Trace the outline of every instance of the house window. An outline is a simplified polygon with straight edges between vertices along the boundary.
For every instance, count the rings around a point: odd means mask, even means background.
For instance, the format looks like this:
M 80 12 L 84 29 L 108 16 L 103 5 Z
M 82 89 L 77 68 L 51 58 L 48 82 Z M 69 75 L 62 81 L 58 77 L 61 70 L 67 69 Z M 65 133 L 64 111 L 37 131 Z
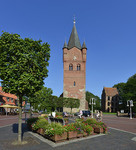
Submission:
M 11 102 L 13 103 L 13 98 L 11 98 Z
M 77 71 L 80 71 L 81 67 L 79 63 L 77 66 Z
M 110 96 L 108 96 L 108 100 L 110 100 Z
M 69 70 L 72 71 L 73 69 L 73 65 L 71 63 L 69 66 Z
M 7 97 L 7 102 L 9 102 L 9 97 Z
M 110 102 L 108 102 L 108 106 L 110 106 Z
M 74 80 L 74 86 L 76 86 L 76 82 Z

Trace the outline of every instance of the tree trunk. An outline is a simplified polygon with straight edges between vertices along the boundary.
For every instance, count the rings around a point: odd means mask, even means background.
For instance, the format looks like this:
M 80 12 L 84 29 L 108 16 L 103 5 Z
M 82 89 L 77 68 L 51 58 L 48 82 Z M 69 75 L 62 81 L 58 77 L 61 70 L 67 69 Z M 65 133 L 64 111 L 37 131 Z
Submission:
M 22 96 L 19 96 L 19 112 L 18 125 L 18 142 L 21 143 L 22 141 Z

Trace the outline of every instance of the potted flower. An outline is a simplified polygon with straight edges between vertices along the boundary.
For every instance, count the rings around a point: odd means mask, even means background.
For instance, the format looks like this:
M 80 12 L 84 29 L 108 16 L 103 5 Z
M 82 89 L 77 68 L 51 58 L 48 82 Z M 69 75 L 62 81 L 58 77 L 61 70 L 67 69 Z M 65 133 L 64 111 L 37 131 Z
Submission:
M 80 138 L 78 137 L 83 137 L 84 129 L 83 131 L 84 127 L 84 124 L 81 122 L 79 121 L 75 123 L 76 128 L 77 132 L 77 137 Z
M 84 133 L 83 132 L 83 136 L 87 136 L 88 135 L 93 134 L 93 127 L 89 125 L 85 125 L 83 129 Z
M 100 122 L 97 123 L 103 128 L 103 133 L 107 133 L 107 125 L 104 123 L 100 121 Z
M 89 118 L 85 121 L 84 122 L 85 124 L 92 125 L 93 124 L 97 124 L 97 120 L 93 118 L 89 119 Z
M 29 130 L 32 130 L 32 124 L 36 122 L 38 118 L 31 118 L 27 119 L 27 126 Z
M 32 129 L 36 131 L 38 131 L 36 132 L 42 135 L 44 135 L 45 130 L 44 132 L 44 126 L 47 126 L 48 125 L 48 121 L 44 118 L 40 118 L 32 125 Z
M 64 127 L 59 123 L 50 123 L 52 124 L 48 125 L 47 130 L 46 128 L 45 133 L 46 137 L 47 137 L 51 140 L 55 142 L 62 141 L 62 140 L 66 140 L 67 138 L 67 129 Z
M 103 133 L 103 127 L 102 129 L 101 125 L 97 124 L 93 124 L 92 127 L 94 128 L 94 132 L 97 133 Z
M 76 138 L 77 136 L 77 131 L 76 127 L 74 123 L 70 123 L 72 124 L 68 124 L 66 127 L 68 135 L 68 139 Z

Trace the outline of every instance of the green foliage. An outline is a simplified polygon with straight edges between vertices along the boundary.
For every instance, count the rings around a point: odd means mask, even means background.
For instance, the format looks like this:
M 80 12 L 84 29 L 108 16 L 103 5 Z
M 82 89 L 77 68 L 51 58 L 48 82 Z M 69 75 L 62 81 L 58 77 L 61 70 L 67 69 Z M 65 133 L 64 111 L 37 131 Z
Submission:
M 47 111 L 51 111 L 51 107 L 52 107 L 50 103 L 50 100 L 52 96 L 53 91 L 51 90 L 53 89 L 48 88 L 43 86 L 42 89 L 34 93 L 33 97 L 29 97 L 29 102 L 31 102 L 31 105 L 35 108 L 33 109 L 44 110 L 46 109 Z
M 80 104 L 80 100 L 79 99 L 71 98 L 64 98 L 63 103 L 64 101 L 64 106 L 68 108 L 71 108 L 71 112 L 72 114 L 72 109 L 75 108 L 79 108 Z
M 29 127 L 39 119 L 37 118 L 29 118 L 28 120 L 27 118 L 27 123 L 28 127 Z
M 0 78 L 3 81 L 1 82 L 4 92 L 6 92 L 14 94 L 19 97 L 19 107 L 20 105 L 19 112 L 19 116 L 18 141 L 20 142 L 22 141 L 21 137 L 22 131 L 21 127 L 22 123 L 21 117 L 22 111 L 22 101 L 24 96 L 30 97 L 31 96 L 37 91 L 41 89 L 44 83 L 44 79 L 48 76 L 48 72 L 47 67 L 50 64 L 48 63 L 50 56 L 50 49 L 48 44 L 46 43 L 41 43 L 42 41 L 41 40 L 35 41 L 31 39 L 27 38 L 23 39 L 17 34 L 11 34 L 6 32 L 2 32 L 4 33 L 0 36 Z
M 19 37 L 21 36 L 17 34 L 9 34 L 11 33 L 4 32 L 0 37 L 0 52 L 1 56 L 0 61 L 0 77 L 2 80 L 2 86 L 4 91 L 7 92 L 11 92 L 9 93 L 16 94 L 18 97 L 23 96 L 30 96 L 37 91 L 41 89 L 44 83 L 43 81 L 47 75 L 48 72 L 47 67 L 49 65 L 48 61 L 50 56 L 50 49 L 48 44 L 46 43 L 42 43 L 41 45 L 42 40 L 35 41 L 31 39 L 27 38 L 23 39 Z
M 89 124 L 87 125 L 97 124 L 97 120 L 93 118 L 89 119 L 89 118 L 85 121 L 83 122 L 87 124 Z
M 43 129 L 47 128 L 47 127 L 49 123 L 48 122 L 45 118 L 39 118 L 36 122 L 32 124 L 32 129 L 35 130 L 40 129 L 38 128 L 43 128 Z
M 56 116 L 57 119 L 63 119 L 63 117 L 61 116 Z
M 101 110 L 101 104 L 100 106 L 101 101 L 99 97 L 95 95 L 88 91 L 86 91 L 86 100 L 88 101 L 88 105 L 91 110 L 91 105 L 89 105 L 90 101 L 91 98 L 95 98 L 96 102 L 96 105 L 92 106 L 94 107 L 94 110 Z
M 129 111 L 129 108 L 127 106 L 127 100 L 133 100 L 134 103 L 134 107 L 132 107 L 132 111 L 135 112 L 136 112 L 136 74 L 135 74 L 129 78 L 126 83 L 119 83 L 113 86 L 114 88 L 115 86 L 118 90 L 119 94 L 119 96 L 121 103 L 119 106 L 119 110 L 124 109 L 126 113 L 127 112 Z
M 51 136 L 56 135 L 54 134 L 61 135 L 65 132 L 67 132 L 67 128 L 64 126 L 63 126 L 59 123 L 51 123 L 48 127 L 45 132 L 46 135 Z
M 85 125 L 83 129 L 84 131 L 85 132 L 89 134 L 91 134 L 93 130 L 93 127 L 89 125 Z
M 77 131 L 75 124 L 76 123 L 73 123 L 69 124 L 66 126 L 67 132 L 72 131 Z

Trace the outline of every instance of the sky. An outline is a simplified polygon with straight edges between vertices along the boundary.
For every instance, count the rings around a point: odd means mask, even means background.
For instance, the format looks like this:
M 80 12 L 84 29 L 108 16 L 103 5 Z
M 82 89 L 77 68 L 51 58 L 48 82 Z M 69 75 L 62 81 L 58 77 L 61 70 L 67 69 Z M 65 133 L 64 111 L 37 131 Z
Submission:
M 2 33 L 2 31 L 11 33 L 15 33 L 19 34 L 23 38 L 31 38 L 34 40 L 41 40 L 46 43 L 46 42 L 50 45 L 51 53 L 48 70 L 49 70 L 48 77 L 44 80 L 45 86 L 53 90 L 53 95 L 59 96 L 63 91 L 63 53 L 62 49 L 65 41 L 68 42 L 73 26 L 74 15 L 75 16 L 76 26 L 81 45 L 85 41 L 87 48 L 86 76 L 86 91 L 89 91 L 98 96 L 101 97 L 103 87 L 111 87 L 115 84 L 122 82 L 126 82 L 128 78 L 136 73 L 136 0 L 66 0 L 0 0 L 0 36 Z

